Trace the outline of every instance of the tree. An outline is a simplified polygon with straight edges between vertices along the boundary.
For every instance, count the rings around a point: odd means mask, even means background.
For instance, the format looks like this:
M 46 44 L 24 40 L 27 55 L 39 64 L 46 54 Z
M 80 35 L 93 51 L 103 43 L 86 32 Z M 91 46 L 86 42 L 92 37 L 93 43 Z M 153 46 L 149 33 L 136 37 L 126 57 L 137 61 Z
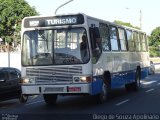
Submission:
M 158 27 L 154 29 L 151 34 L 149 38 L 149 42 L 150 54 L 151 57 L 155 57 L 160 56 L 160 52 L 159 54 L 160 49 L 159 44 L 160 46 L 160 27 Z
M 5 38 L 6 41 L 9 42 L 14 39 L 16 39 L 13 37 L 20 37 L 19 33 L 20 31 L 21 26 L 21 22 L 24 17 L 29 16 L 38 15 L 38 14 L 35 9 L 34 7 L 30 7 L 30 5 L 24 0 L 0 0 L 0 37 Z
M 114 23 L 121 25 L 127 26 L 130 27 L 135 28 L 140 30 L 140 28 L 136 26 L 130 25 L 132 24 L 124 22 L 117 20 L 115 20 Z

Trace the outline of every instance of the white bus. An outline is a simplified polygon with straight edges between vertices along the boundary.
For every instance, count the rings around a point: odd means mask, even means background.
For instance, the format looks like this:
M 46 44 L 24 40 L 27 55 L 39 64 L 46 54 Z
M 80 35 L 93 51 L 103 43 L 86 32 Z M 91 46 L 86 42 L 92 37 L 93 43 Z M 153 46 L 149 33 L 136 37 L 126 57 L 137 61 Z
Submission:
M 149 64 L 148 46 L 146 34 L 142 31 L 122 26 L 103 20 L 91 17 L 81 13 L 75 14 L 53 16 L 37 16 L 24 18 L 22 22 L 21 40 L 22 60 L 21 58 L 22 68 L 22 94 L 26 96 L 38 94 L 43 95 L 44 99 L 47 104 L 55 104 L 59 95 L 95 95 L 102 104 L 107 98 L 108 92 L 113 89 L 123 87 L 136 90 L 140 87 L 140 79 L 144 79 L 148 74 Z

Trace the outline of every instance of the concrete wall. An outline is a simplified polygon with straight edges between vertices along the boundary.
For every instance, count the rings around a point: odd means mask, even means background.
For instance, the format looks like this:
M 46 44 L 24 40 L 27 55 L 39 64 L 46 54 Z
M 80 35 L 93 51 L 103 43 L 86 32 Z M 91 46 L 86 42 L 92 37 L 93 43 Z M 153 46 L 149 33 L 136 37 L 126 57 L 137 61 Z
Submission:
M 0 51 L 0 67 L 8 67 L 9 65 L 9 57 L 10 59 L 10 67 L 14 67 L 19 69 L 20 71 L 21 69 L 21 56 L 20 52 L 13 53 L 12 51 L 9 55 L 7 52 L 3 52 L 1 53 Z

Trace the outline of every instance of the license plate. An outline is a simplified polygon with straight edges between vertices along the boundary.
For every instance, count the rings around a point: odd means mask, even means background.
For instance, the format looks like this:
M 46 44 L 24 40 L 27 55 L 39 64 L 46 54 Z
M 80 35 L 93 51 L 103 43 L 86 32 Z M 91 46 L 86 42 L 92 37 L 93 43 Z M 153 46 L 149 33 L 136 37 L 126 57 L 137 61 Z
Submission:
M 71 92 L 80 92 L 81 91 L 81 87 L 68 87 L 68 91 Z

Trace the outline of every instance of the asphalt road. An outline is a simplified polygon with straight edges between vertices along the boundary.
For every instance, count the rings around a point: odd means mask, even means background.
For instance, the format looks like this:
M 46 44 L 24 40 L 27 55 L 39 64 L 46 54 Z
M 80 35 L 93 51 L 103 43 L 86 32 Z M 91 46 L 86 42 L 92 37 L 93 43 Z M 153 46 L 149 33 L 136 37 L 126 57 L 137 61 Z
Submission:
M 63 119 L 74 120 L 78 119 L 79 120 L 89 119 L 93 120 L 93 119 L 97 120 L 114 119 L 124 120 L 133 119 L 141 119 L 145 120 L 152 119 L 159 120 L 160 118 L 160 71 L 157 71 L 155 75 L 151 75 L 146 78 L 147 79 L 141 80 L 141 87 L 139 91 L 135 92 L 131 91 L 129 92 L 124 89 L 126 88 L 117 89 L 112 91 L 107 101 L 103 104 L 97 104 L 96 101 L 93 96 L 59 96 L 57 104 L 54 106 L 47 106 L 44 101 L 42 97 L 43 96 L 36 96 L 30 97 L 27 103 L 25 104 L 21 104 L 17 99 L 1 102 L 0 105 L 0 119 L 5 120 L 22 120 L 27 119 L 32 120 L 32 119 L 36 120 L 43 119 L 60 120 Z

